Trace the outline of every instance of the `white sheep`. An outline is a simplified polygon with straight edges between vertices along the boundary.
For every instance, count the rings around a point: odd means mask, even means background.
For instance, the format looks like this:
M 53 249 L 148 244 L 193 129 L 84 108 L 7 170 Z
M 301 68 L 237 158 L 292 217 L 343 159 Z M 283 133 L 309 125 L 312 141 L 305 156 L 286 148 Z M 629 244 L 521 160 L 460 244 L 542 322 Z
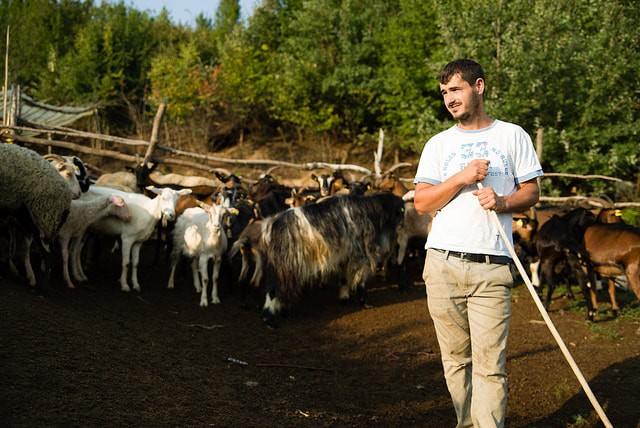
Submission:
M 125 192 L 105 187 L 93 186 L 93 191 L 104 195 L 115 194 L 123 198 L 131 212 L 131 220 L 126 222 L 112 216 L 102 218 L 94 223 L 90 228 L 100 234 L 120 237 L 121 242 L 122 262 L 120 281 L 122 291 L 131 291 L 128 282 L 128 270 L 131 263 L 131 280 L 134 290 L 141 291 L 137 276 L 137 270 L 141 246 L 151 235 L 160 219 L 172 221 L 175 217 L 175 205 L 179 196 L 188 194 L 192 191 L 188 189 L 176 190 L 168 188 L 159 189 L 154 187 L 147 187 L 148 190 L 158 195 L 152 199 L 142 194 Z
M 77 188 L 77 193 L 73 192 L 69 185 L 52 164 L 48 162 L 39 154 L 32 150 L 8 143 L 1 143 L 0 148 L 0 181 L 3 185 L 3 190 L 0 194 L 0 215 L 15 217 L 24 231 L 29 235 L 37 238 L 43 253 L 43 265 L 39 282 L 35 277 L 30 280 L 42 294 L 46 294 L 48 290 L 48 284 L 51 262 L 51 251 L 50 246 L 59 228 L 68 214 L 72 198 L 80 195 L 80 189 L 74 173 L 70 179 L 75 181 Z
M 102 218 L 111 215 L 125 222 L 131 221 L 131 213 L 123 198 L 115 194 L 107 195 L 97 194 L 90 189 L 80 199 L 71 201 L 70 214 L 58 232 L 58 241 L 61 251 L 63 266 L 63 276 L 65 281 L 69 288 L 75 288 L 69 274 L 69 255 L 71 254 L 71 263 L 73 272 L 79 272 L 78 266 L 80 266 L 80 254 L 70 250 L 70 241 L 74 241 L 73 250 L 79 248 L 78 244 L 82 238 L 87 228 L 92 224 Z M 81 279 L 80 275 L 74 275 L 76 280 Z
M 95 183 L 96 186 L 107 187 L 131 193 L 140 193 L 137 189 L 136 177 L 134 173 L 127 171 L 120 171 L 112 173 L 106 173 L 99 176 Z
M 214 187 L 220 186 L 214 179 L 200 176 L 189 176 L 173 173 L 162 174 L 156 171 L 150 174 L 150 178 L 155 182 L 164 185 L 177 185 L 187 187 L 207 186 Z
M 83 187 L 79 181 L 86 179 L 86 172 L 84 165 L 80 159 L 74 156 L 63 156 L 55 154 L 47 154 L 42 157 L 51 164 L 65 181 L 72 193 L 74 200 L 81 196 Z M 16 255 L 20 262 L 24 266 L 25 275 L 30 286 L 35 286 L 36 282 L 36 276 L 32 267 L 31 258 L 31 247 L 34 237 L 30 232 L 15 228 L 14 232 L 16 244 Z M 80 164 L 83 168 L 80 172 Z
M 169 290 L 174 288 L 174 278 L 177 265 L 182 254 L 191 259 L 194 285 L 197 291 L 201 293 L 200 306 L 204 307 L 208 306 L 208 285 L 209 281 L 208 266 L 209 259 L 213 259 L 212 286 L 211 303 L 216 304 L 220 303 L 217 290 L 217 284 L 223 256 L 227 249 L 228 241 L 223 225 L 227 209 L 216 204 L 210 205 L 197 201 L 199 207 L 187 209 L 177 220 L 173 231 L 173 248 L 171 256 L 171 270 L 168 285 Z M 198 270 L 200 275 L 198 280 Z

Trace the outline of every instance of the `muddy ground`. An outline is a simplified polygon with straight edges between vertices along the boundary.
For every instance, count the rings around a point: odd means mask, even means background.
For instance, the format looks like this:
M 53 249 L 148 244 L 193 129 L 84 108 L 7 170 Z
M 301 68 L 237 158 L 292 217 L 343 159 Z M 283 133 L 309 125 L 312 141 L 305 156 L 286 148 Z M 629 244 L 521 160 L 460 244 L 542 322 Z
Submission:
M 119 255 L 106 251 L 88 271 L 90 282 L 75 289 L 66 289 L 58 268 L 53 271 L 53 282 L 48 298 L 40 297 L 18 279 L 7 276 L 0 281 L 0 426 L 73 426 L 366 427 L 453 427 L 455 417 L 444 381 L 438 348 L 420 277 L 421 261 L 412 258 L 410 272 L 414 287 L 407 293 L 400 293 L 393 279 L 378 278 L 368 286 L 373 309 L 363 310 L 356 304 L 340 304 L 334 286 L 307 291 L 276 330 L 264 327 L 256 309 L 241 309 L 239 296 L 227 275 L 220 287 L 221 304 L 203 309 L 187 275 L 178 278 L 175 290 L 167 290 L 168 264 L 152 265 L 150 245 L 146 245 L 140 268 L 141 292 L 123 293 L 118 285 Z M 535 306 L 524 284 L 513 289 L 513 314 L 508 356 L 508 427 L 535 427 L 600 426 L 590 403 Z M 614 427 L 640 427 L 640 348 L 638 300 L 629 293 L 618 296 L 625 307 L 622 316 L 613 320 L 604 293 L 597 324 L 585 323 L 583 308 L 561 296 L 555 299 L 549 314 Z

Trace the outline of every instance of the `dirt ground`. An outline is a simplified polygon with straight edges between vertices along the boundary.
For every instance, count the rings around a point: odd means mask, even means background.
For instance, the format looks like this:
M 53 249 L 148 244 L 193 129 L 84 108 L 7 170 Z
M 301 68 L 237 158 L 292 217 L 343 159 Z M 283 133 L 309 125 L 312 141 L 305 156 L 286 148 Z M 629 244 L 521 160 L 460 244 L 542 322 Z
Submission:
M 152 243 L 147 243 L 139 270 L 142 292 L 123 293 L 119 286 L 119 255 L 103 251 L 99 262 L 87 270 L 92 281 L 75 289 L 67 289 L 58 270 L 54 270 L 49 297 L 40 297 L 15 277 L 0 279 L 0 426 L 102 426 L 335 427 L 453 427 L 456 421 L 443 377 L 438 348 L 420 277 L 421 260 L 410 260 L 412 291 L 400 293 L 393 279 L 378 278 L 369 285 L 369 296 L 375 308 L 364 310 L 356 304 L 338 303 L 336 287 L 308 290 L 275 330 L 263 325 L 256 309 L 241 309 L 239 295 L 228 275 L 222 279 L 220 294 L 222 304 L 202 309 L 188 275 L 179 276 L 175 290 L 167 290 L 168 265 L 151 263 Z M 513 289 L 513 313 L 508 355 L 508 427 L 534 427 L 601 426 L 588 399 L 545 324 L 524 284 Z M 627 309 L 620 318 L 612 319 L 608 303 L 602 303 L 597 324 L 584 322 L 584 311 L 561 296 L 554 300 L 550 315 L 597 398 L 615 427 L 640 427 L 640 322 L 636 297 L 623 295 L 619 297 Z

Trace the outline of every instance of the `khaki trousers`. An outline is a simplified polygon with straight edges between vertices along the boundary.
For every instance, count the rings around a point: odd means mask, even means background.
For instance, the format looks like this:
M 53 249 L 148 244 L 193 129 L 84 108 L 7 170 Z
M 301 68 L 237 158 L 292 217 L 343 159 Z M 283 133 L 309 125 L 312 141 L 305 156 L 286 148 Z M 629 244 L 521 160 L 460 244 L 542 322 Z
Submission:
M 445 379 L 452 398 L 458 421 L 457 428 L 469 427 L 484 428 L 504 426 L 507 394 L 506 349 L 510 315 L 510 289 L 514 283 L 509 264 L 493 264 L 465 261 L 434 250 L 428 249 L 423 274 L 425 282 L 429 311 L 434 324 L 441 353 Z

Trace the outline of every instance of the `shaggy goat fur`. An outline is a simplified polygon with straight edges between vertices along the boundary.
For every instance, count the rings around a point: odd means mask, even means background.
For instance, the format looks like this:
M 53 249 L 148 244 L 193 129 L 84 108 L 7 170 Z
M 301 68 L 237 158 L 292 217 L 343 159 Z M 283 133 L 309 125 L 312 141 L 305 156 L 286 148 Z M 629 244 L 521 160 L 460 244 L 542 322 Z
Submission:
M 286 303 L 300 294 L 302 287 L 324 282 L 332 275 L 345 275 L 351 292 L 375 274 L 377 268 L 389 255 L 396 240 L 398 228 L 403 220 L 403 203 L 401 199 L 389 193 L 367 196 L 341 196 L 329 198 L 322 202 L 288 210 L 267 219 L 263 225 L 263 247 L 270 267 L 278 284 L 275 295 L 280 297 Z

